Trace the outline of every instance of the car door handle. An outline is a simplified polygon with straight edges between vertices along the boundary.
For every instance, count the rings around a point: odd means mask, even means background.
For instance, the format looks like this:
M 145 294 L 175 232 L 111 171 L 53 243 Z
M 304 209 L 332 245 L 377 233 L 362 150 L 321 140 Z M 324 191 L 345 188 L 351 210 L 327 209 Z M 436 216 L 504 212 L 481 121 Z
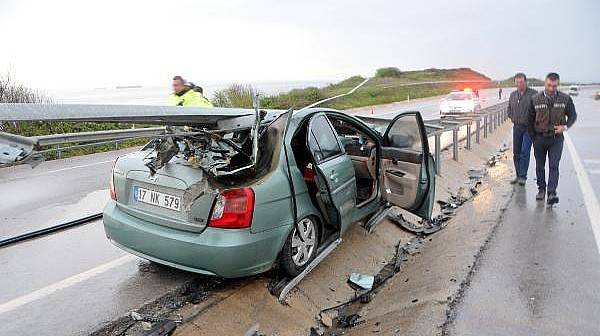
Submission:
M 333 182 L 337 182 L 338 180 L 338 174 L 333 171 L 332 171 L 329 177 L 329 179 Z

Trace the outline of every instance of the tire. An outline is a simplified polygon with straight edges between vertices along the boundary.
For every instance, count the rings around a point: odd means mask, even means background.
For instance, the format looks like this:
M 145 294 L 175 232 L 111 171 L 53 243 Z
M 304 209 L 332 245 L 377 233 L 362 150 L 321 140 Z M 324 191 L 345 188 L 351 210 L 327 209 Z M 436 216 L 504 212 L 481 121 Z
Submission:
M 300 238 L 299 234 L 295 227 L 293 228 L 284 245 L 281 253 L 280 264 L 281 268 L 288 274 L 291 276 L 295 276 L 301 273 L 314 259 L 317 254 L 319 243 L 320 226 L 314 217 L 305 217 L 298 222 L 298 228 L 304 232 L 304 243 Z

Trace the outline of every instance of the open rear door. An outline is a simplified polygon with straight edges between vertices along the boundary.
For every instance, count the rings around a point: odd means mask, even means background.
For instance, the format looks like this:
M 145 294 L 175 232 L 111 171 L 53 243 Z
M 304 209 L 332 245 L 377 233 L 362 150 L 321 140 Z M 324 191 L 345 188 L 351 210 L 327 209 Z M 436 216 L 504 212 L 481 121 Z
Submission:
M 406 112 L 395 117 L 388 126 L 383 138 L 383 146 L 381 160 L 382 182 L 382 195 L 387 202 L 400 207 L 426 219 L 431 219 L 432 210 L 435 196 L 435 166 L 430 153 L 424 124 L 420 112 Z
M 344 151 L 338 140 L 337 134 L 324 113 L 319 113 L 311 118 L 308 129 L 307 146 L 311 152 L 315 169 L 318 189 L 317 198 L 322 211 L 329 222 L 337 231 L 342 232 L 347 228 L 351 221 L 352 211 L 356 204 L 356 183 L 353 164 L 350 158 Z

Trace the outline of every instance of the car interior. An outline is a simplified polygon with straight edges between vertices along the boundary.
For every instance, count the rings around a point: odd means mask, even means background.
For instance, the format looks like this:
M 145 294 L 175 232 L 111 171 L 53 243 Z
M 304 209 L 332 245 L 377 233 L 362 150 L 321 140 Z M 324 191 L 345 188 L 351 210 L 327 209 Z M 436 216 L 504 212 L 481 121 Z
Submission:
M 370 137 L 365 133 L 359 130 L 359 128 L 344 120 L 338 119 L 330 116 L 329 118 L 347 155 L 351 158 L 355 172 L 357 193 L 356 198 L 356 206 L 360 207 L 366 204 L 377 196 L 378 185 L 377 181 L 376 162 L 377 157 L 375 140 Z

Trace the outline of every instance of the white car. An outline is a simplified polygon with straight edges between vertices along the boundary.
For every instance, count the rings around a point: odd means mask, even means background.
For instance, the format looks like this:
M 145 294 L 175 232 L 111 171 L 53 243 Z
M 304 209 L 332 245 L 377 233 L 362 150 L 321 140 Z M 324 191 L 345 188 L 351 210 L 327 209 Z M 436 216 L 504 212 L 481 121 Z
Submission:
M 575 85 L 571 85 L 569 88 L 568 93 L 571 96 L 578 96 L 579 92 L 579 87 Z
M 466 113 L 472 113 L 477 111 L 480 107 L 479 99 L 474 92 L 470 91 L 455 91 L 457 92 L 452 92 L 445 98 L 444 98 L 440 104 L 440 115 L 443 117 L 447 115 L 454 115 Z

